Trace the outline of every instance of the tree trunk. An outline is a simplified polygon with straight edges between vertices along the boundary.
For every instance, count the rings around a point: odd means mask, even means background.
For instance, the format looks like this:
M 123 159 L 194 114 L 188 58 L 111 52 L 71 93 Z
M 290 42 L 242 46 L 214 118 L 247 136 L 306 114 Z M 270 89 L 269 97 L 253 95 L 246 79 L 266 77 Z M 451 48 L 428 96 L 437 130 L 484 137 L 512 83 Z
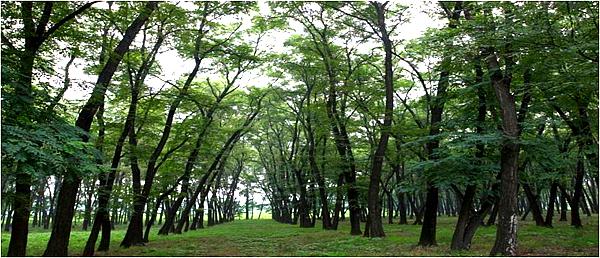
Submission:
M 11 233 L 7 256 L 25 256 L 26 254 L 27 239 L 28 233 L 29 216 L 31 207 L 31 189 L 30 189 L 32 178 L 28 173 L 22 173 L 17 175 L 16 179 L 15 194 L 13 201 L 13 213 L 12 222 L 10 223 Z
M 420 246 L 430 246 L 437 245 L 436 240 L 436 234 L 437 214 L 439 199 L 438 188 L 431 182 L 427 182 L 427 192 L 425 206 L 425 210 L 419 243 Z M 440 73 L 440 77 L 436 96 L 430 104 L 431 108 L 431 113 L 430 130 L 429 135 L 432 136 L 438 135 L 440 131 L 439 124 L 442 120 L 442 115 L 444 106 L 449 73 L 445 70 Z M 426 144 L 426 148 L 428 159 L 435 160 L 439 157 L 434 153 L 439 146 L 439 140 L 432 140 Z M 448 65 L 449 59 L 445 59 L 441 66 L 445 69 Z
M 33 202 L 32 210 L 34 210 L 33 220 L 31 224 L 32 224 L 32 227 L 36 227 L 38 222 L 40 207 L 39 196 L 36 192 L 38 191 L 32 191 L 32 204 Z M 39 186 L 36 187 L 39 189 Z
M 586 183 L 589 194 L 589 195 L 591 198 L 591 204 L 593 208 L 595 214 L 599 212 L 598 200 L 597 198 L 598 192 L 595 186 L 595 183 L 593 177 L 588 172 L 588 176 L 589 180 L 588 183 Z
M 447 94 L 447 90 L 449 83 L 449 68 L 451 60 L 450 57 L 444 57 L 440 65 L 441 70 L 438 83 L 436 95 L 428 101 L 431 112 L 429 136 L 437 136 L 440 132 L 439 124 L 442 120 L 442 116 Z M 422 229 L 418 245 L 423 246 L 428 246 L 437 245 L 436 240 L 436 235 L 437 213 L 439 199 L 438 194 L 438 189 L 432 182 L 428 180 L 427 185 L 427 196 L 425 206 L 425 210 Z M 452 12 L 447 17 L 449 21 L 448 26 L 453 29 L 456 28 L 458 20 L 462 11 L 462 2 L 457 1 Z M 426 145 L 427 159 L 434 160 L 439 159 L 435 153 L 439 145 L 439 140 L 435 139 L 428 142 Z
M 300 194 L 298 202 L 298 217 L 300 221 L 300 227 L 305 228 L 312 227 L 312 225 L 309 214 L 308 204 L 306 198 L 306 188 L 304 179 L 300 169 L 293 168 L 294 172 L 296 176 L 297 182 L 298 180 L 299 190 Z M 248 219 L 248 206 L 246 209 L 246 219 Z
M 82 225 L 82 230 L 87 231 L 89 225 L 91 220 L 91 216 L 92 204 L 93 193 L 95 189 L 95 179 L 93 179 L 88 187 L 87 197 L 85 207 L 84 215 L 84 219 Z
M 206 185 L 204 192 L 202 195 L 201 200 L 200 207 L 203 207 L 203 199 L 208 193 L 209 187 L 217 174 L 220 174 L 229 155 L 228 154 L 245 132 L 254 119 L 258 114 L 261 105 L 262 97 L 258 101 L 257 108 L 252 113 L 247 116 L 243 126 L 232 133 L 224 145 L 219 151 L 215 157 L 211 165 L 199 183 L 193 195 L 189 200 L 181 214 L 182 219 L 177 225 L 175 233 L 181 234 L 181 231 L 183 227 L 182 221 L 188 219 L 192 207 L 198 196 L 203 189 L 202 188 Z M 212 178 L 208 184 L 206 184 L 207 178 L 212 174 Z M 212 172 L 216 170 L 216 173 Z M 201 220 L 200 223 L 204 223 Z
M 367 222 L 365 229 L 364 236 L 371 237 L 385 237 L 381 215 L 381 206 L 379 198 L 380 185 L 383 162 L 390 134 L 393 115 L 393 92 L 394 94 L 393 83 L 392 56 L 392 43 L 388 34 L 385 22 L 385 16 L 386 10 L 384 4 L 377 2 L 371 2 L 375 9 L 377 16 L 377 23 L 379 34 L 383 44 L 385 52 L 384 63 L 385 68 L 384 81 L 386 96 L 384 121 L 381 127 L 381 134 L 377 148 L 373 157 L 369 184 L 368 197 L 368 206 L 369 210 Z
M 473 209 L 474 199 L 476 192 L 476 187 L 473 185 L 468 185 L 463 196 L 462 202 L 457 221 L 453 235 L 451 245 L 451 250 L 468 250 L 470 247 L 470 242 L 465 241 L 465 234 L 467 226 L 469 221 L 473 215 Z
M 250 205 L 249 198 L 249 190 L 250 190 L 247 186 L 245 194 L 245 219 L 248 220 L 249 220 L 249 203 Z M 301 226 L 302 228 L 302 225 Z
M 73 207 L 75 203 L 79 186 L 79 180 L 66 178 L 62 181 L 62 185 L 58 196 L 58 200 L 56 210 L 51 236 L 43 256 L 67 256 L 68 252 L 68 246 L 70 235 L 72 220 L 74 213 Z M 70 218 L 68 220 L 64 218 Z
M 551 185 L 549 197 L 547 210 L 544 225 L 548 227 L 552 227 L 554 211 L 554 206 L 557 196 L 558 183 L 554 182 Z
M 8 213 L 6 217 L 6 221 L 3 227 L 3 231 L 8 232 L 10 232 L 12 229 L 12 219 L 13 209 L 14 208 L 10 207 L 7 212 Z
M 540 207 L 538 204 L 538 196 L 534 194 L 531 188 L 528 183 L 523 183 L 522 186 L 527 198 L 529 212 L 530 210 L 536 223 L 536 226 L 543 226 L 545 225 L 544 220 L 542 216 L 542 212 Z
M 588 217 L 591 216 L 591 210 L 588 204 L 585 191 L 581 191 L 583 192 L 583 195 L 581 199 L 581 205 L 584 211 L 587 215 Z
M 332 229 L 337 230 L 340 218 L 340 212 L 342 212 L 342 207 L 344 202 L 343 195 L 344 174 L 339 174 L 338 177 L 337 185 L 336 190 L 336 202 L 334 208 L 334 213 L 332 224 Z
M 387 207 L 388 216 L 387 214 L 388 220 L 388 224 L 393 224 L 394 204 L 393 196 L 391 190 L 386 192 L 387 204 L 388 209 Z
M 477 187 L 471 184 L 467 186 L 459 205 L 459 214 L 451 244 L 451 250 L 466 250 L 470 249 L 472 239 L 477 229 L 482 223 L 483 219 L 493 204 L 492 197 L 488 197 L 482 200 L 482 206 L 479 212 L 474 213 L 474 199 Z M 487 110 L 485 90 L 481 84 L 483 81 L 483 71 L 480 64 L 481 60 L 478 58 L 475 59 L 475 77 L 476 89 L 478 97 L 478 110 L 476 130 L 476 134 L 483 134 L 486 115 Z M 485 146 L 480 143 L 476 145 L 476 151 L 475 156 L 477 160 L 483 159 L 485 155 Z M 492 191 L 496 191 L 499 185 L 493 182 Z M 457 195 L 460 194 L 458 189 L 456 189 Z
M 309 165 L 316 178 L 319 190 L 319 194 L 321 206 L 321 210 L 322 228 L 328 230 L 333 229 L 329 211 L 329 205 L 327 197 L 326 188 L 324 177 L 318 167 L 316 161 L 316 150 L 314 137 L 314 133 L 312 127 L 312 122 L 309 116 L 306 123 L 308 128 L 307 129 L 308 153 Z M 326 139 L 324 136 L 324 144 L 323 148 L 326 149 Z M 309 98 L 306 105 L 310 105 L 310 100 Z M 316 214 L 312 215 L 316 217 Z
M 582 155 L 584 146 L 580 140 L 578 143 L 579 150 L 576 168 L 575 184 L 573 196 L 570 203 L 571 209 L 571 225 L 577 228 L 581 228 L 582 224 L 579 211 L 580 201 L 582 198 L 584 170 L 583 157 Z
M 513 256 L 517 255 L 517 225 L 518 221 L 517 216 L 518 170 L 519 143 L 518 145 L 519 131 L 514 97 L 510 92 L 510 75 L 503 76 L 495 54 L 488 50 L 486 59 L 488 70 L 492 72 L 491 79 L 494 89 L 502 111 L 502 122 L 503 140 L 501 152 L 501 186 L 500 197 L 498 205 L 499 222 L 497 228 L 495 244 L 491 251 L 490 255 L 494 256 L 498 254 L 509 256 Z
M 336 149 L 342 161 L 342 172 L 344 176 L 344 180 L 347 186 L 347 194 L 350 213 L 351 235 L 361 235 L 360 222 L 360 216 L 359 193 L 356 187 L 356 166 L 348 134 L 346 130 L 345 122 L 341 119 L 337 109 L 337 87 L 338 81 L 330 60 L 333 60 L 333 54 L 326 43 L 320 53 L 326 69 L 329 87 L 326 105 L 327 114 L 333 136 L 334 136 Z
M 198 185 L 193 194 L 189 200 L 181 214 L 181 220 L 178 222 L 174 233 L 181 234 L 184 225 L 184 221 L 188 218 L 193 205 L 193 204 L 202 192 L 200 207 L 203 207 L 204 203 L 204 199 L 209 193 L 210 186 L 219 172 L 222 171 L 225 162 L 229 156 L 228 154 L 235 144 L 239 138 L 242 129 L 238 129 L 237 131 L 233 133 L 223 147 L 219 151 L 217 155 L 208 169 L 205 175 L 201 179 Z M 210 205 L 209 208 L 209 219 L 211 215 Z M 213 177 L 209 180 L 209 176 Z M 202 226 L 203 221 L 200 221 Z
M 408 224 L 406 215 L 407 213 L 406 208 L 405 193 L 403 192 L 399 192 L 398 195 L 399 214 L 400 219 L 399 224 Z
M 397 137 L 395 137 L 396 161 L 397 164 L 393 165 L 392 164 L 392 168 L 396 178 L 396 184 L 401 183 L 404 179 L 404 162 L 401 157 L 401 140 Z M 398 207 L 398 211 L 400 219 L 398 224 L 408 224 L 407 219 L 407 210 L 405 196 L 406 194 L 400 190 L 397 191 Z
M 60 188 L 60 185 L 62 181 L 59 177 L 55 176 L 54 179 L 55 180 L 54 185 L 54 190 L 52 194 L 51 194 L 49 211 L 48 213 L 48 217 L 45 222 L 44 229 L 48 229 L 50 226 L 50 221 L 54 222 L 55 209 L 56 201 L 56 197 L 58 196 L 58 192 Z
M 418 246 L 430 246 L 437 245 L 436 240 L 436 225 L 437 219 L 438 197 L 438 188 L 430 184 L 427 189 L 426 201 L 424 206 L 425 210 L 424 213 L 424 217 Z

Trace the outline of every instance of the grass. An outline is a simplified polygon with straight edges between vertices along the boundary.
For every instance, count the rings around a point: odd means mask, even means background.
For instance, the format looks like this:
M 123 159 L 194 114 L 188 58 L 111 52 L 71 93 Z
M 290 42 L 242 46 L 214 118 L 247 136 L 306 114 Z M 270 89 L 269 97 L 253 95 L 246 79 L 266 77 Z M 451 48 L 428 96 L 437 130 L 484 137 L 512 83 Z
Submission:
M 386 239 L 372 239 L 349 235 L 349 225 L 347 221 L 342 223 L 339 231 L 326 231 L 321 229 L 318 220 L 316 228 L 300 228 L 296 225 L 281 224 L 271 220 L 240 220 L 178 235 L 160 236 L 156 234 L 158 228 L 154 227 L 149 243 L 143 247 L 120 248 L 119 244 L 125 234 L 125 228 L 117 228 L 112 234 L 110 251 L 96 253 L 100 256 L 487 256 L 494 242 L 495 236 L 495 227 L 480 227 L 473 241 L 472 247 L 470 251 L 452 252 L 449 247 L 456 218 L 443 216 L 438 218 L 437 240 L 439 246 L 427 248 L 416 247 L 420 231 L 420 226 L 411 225 L 385 224 Z M 531 221 L 520 221 L 518 235 L 519 255 L 528 256 L 599 256 L 598 241 L 598 215 L 583 217 L 584 227 L 580 229 L 571 228 L 568 222 L 556 222 L 553 229 L 538 227 Z M 28 255 L 38 256 L 42 254 L 46 246 L 50 233 L 37 230 L 29 234 Z M 81 231 L 72 231 L 68 255 L 79 256 L 90 232 Z M 9 238 L 9 233 L 2 233 L 2 255 L 6 256 Z

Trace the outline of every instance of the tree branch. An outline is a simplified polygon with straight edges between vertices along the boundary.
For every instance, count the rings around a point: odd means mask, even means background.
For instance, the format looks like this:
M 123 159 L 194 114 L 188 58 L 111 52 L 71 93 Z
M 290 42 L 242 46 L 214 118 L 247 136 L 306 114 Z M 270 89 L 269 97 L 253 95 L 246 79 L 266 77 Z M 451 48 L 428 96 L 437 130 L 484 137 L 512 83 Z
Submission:
M 94 1 L 85 4 L 77 9 L 75 11 L 64 17 L 58 22 L 48 29 L 42 36 L 43 40 L 47 38 L 62 26 L 68 22 L 73 19 L 78 15 L 82 13 L 92 6 L 95 2 L 96 3 L 100 1 Z

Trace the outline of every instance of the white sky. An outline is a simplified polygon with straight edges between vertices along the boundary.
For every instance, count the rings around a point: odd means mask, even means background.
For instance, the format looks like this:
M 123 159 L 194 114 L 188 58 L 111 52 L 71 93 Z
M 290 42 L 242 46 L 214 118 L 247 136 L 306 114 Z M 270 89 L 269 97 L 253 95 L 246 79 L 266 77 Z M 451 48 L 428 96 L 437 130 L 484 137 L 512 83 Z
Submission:
M 432 27 L 442 27 L 445 23 L 429 14 L 436 8 L 437 3 L 429 1 L 425 2 L 419 1 L 394 1 L 410 7 L 403 20 L 408 20 L 396 29 L 399 33 L 395 40 L 408 40 L 417 38 L 422 35 L 425 30 Z M 70 70 L 70 76 L 73 84 L 66 93 L 64 97 L 66 101 L 85 101 L 89 96 L 93 85 L 97 77 L 83 73 L 83 69 L 90 64 L 81 59 L 76 59 Z M 157 55 L 157 61 L 162 68 L 161 78 L 166 79 L 173 82 L 180 79 L 182 75 L 190 72 L 194 65 L 193 60 L 186 60 L 180 57 L 174 49 Z M 292 24 L 293 30 L 285 31 L 270 31 L 263 39 L 263 50 L 270 52 L 285 52 L 284 42 L 293 34 L 303 34 L 303 27 L 297 22 Z M 259 69 L 244 74 L 238 81 L 242 88 L 249 86 L 264 86 L 270 82 L 271 78 L 262 75 Z M 57 88 L 62 87 L 62 72 L 69 58 L 65 57 L 57 61 L 57 76 L 52 77 L 49 83 Z M 145 83 L 155 89 L 159 88 L 165 83 L 149 75 Z M 265 15 L 270 13 L 266 1 L 259 1 L 260 14 Z M 196 80 L 203 80 L 207 77 L 215 80 L 219 75 L 211 74 L 199 74 Z M 258 203 L 262 202 L 263 195 L 262 191 L 254 194 L 252 198 Z M 98 8 L 108 8 L 107 2 L 101 2 L 93 5 Z M 181 2 L 180 6 L 195 8 L 192 2 Z M 245 199 L 237 191 L 236 199 L 243 203 Z M 421 95 L 419 87 L 415 87 L 412 97 L 416 96 L 413 94 Z M 245 19 L 244 27 L 249 26 L 249 19 Z M 234 22 L 229 19 L 221 22 L 227 23 Z M 79 83 L 87 84 L 87 87 L 78 86 Z M 364 47 L 369 49 L 373 48 L 373 45 Z M 403 67 L 408 69 L 408 66 L 403 63 Z M 238 189 L 244 188 L 239 184 Z M 140 36 L 136 40 L 140 40 Z

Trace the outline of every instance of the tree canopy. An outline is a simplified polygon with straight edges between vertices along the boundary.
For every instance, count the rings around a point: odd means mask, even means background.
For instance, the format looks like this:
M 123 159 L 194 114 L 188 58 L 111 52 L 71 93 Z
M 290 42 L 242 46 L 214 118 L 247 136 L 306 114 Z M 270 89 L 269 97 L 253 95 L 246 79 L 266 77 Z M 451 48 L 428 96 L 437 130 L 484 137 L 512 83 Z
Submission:
M 575 228 L 583 227 L 580 212 L 598 214 L 598 2 L 435 2 L 410 5 L 393 2 L 2 2 L 2 224 L 11 231 L 8 256 L 25 256 L 29 227 L 53 229 L 44 256 L 67 256 L 72 223 L 81 219 L 83 230 L 91 229 L 83 255 L 109 250 L 110 234 L 116 223 L 128 225 L 120 246 L 128 247 L 152 241 L 151 228 L 160 226 L 159 235 L 178 234 L 203 228 L 206 216 L 208 226 L 234 220 L 241 213 L 247 220 L 256 209 L 278 222 L 337 231 L 339 223 L 349 217 L 351 234 L 374 238 L 385 237 L 383 222 L 408 224 L 408 217 L 421 227 L 419 246 L 437 245 L 437 218 L 441 215 L 457 216 L 451 246 L 452 250 L 468 250 L 478 227 L 497 224 L 496 241 L 489 255 L 517 255 L 518 217 L 531 214 L 537 226 L 552 227 L 556 211 Z M 418 23 L 424 20 L 436 23 L 429 25 Z

